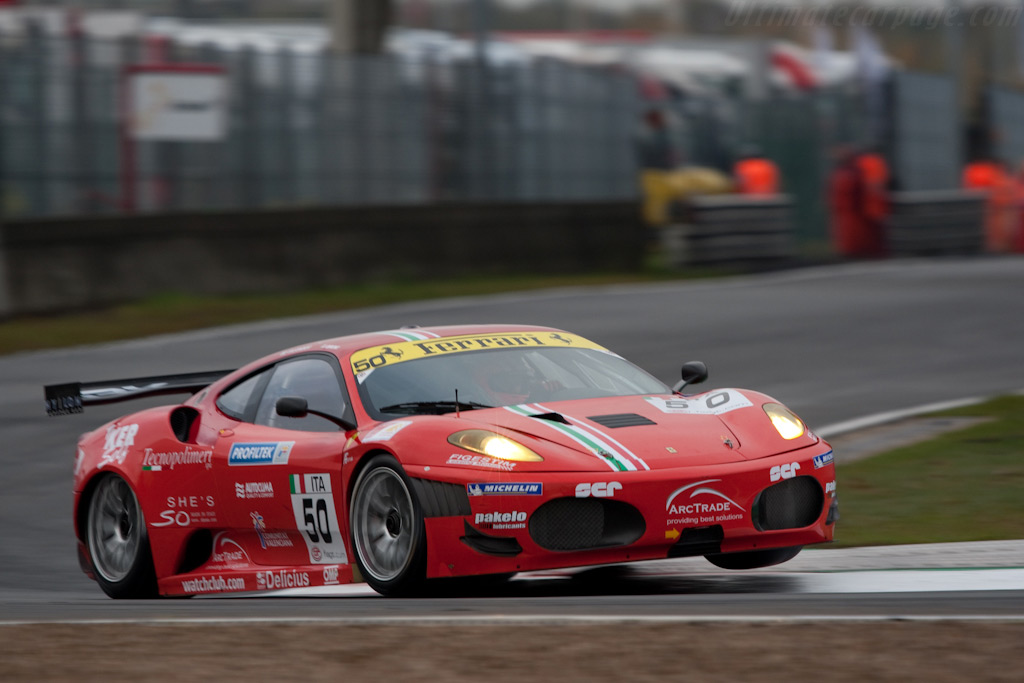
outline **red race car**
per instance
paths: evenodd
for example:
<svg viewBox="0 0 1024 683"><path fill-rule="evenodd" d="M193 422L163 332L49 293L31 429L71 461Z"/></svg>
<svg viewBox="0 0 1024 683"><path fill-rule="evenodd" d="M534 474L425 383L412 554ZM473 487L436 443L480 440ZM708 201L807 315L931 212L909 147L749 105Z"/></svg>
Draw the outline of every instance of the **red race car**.
<svg viewBox="0 0 1024 683"><path fill-rule="evenodd" d="M292 348L230 371L47 386L49 414L81 413L83 406L161 394L193 393L185 402L129 414L80 437L74 471L74 521L82 567L112 598L167 596L319 586L364 581L385 596L421 593L438 577L511 576L515 572L700 555L722 568L741 569L772 565L793 558L804 545L831 541L838 510L832 449L782 404L758 392L728 388L689 396L682 389L707 377L703 363L683 364L683 380L671 389L611 351L567 331L531 326L482 325L407 329L336 338Z"/></svg>

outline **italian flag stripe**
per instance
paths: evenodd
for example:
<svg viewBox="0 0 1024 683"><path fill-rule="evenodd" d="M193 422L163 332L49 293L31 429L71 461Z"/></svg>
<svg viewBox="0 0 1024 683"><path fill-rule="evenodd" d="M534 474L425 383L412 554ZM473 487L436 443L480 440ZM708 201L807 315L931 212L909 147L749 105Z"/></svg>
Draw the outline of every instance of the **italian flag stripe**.
<svg viewBox="0 0 1024 683"><path fill-rule="evenodd" d="M302 475L295 474L290 477L291 482L290 485L290 489L292 494L301 493L303 492L303 482Z"/></svg>
<svg viewBox="0 0 1024 683"><path fill-rule="evenodd" d="M571 439L584 446L594 455L605 462L612 470L623 471L636 469L635 465L612 452L606 451L597 443L580 430L564 424L543 420L547 426L563 433ZM524 416L531 416L535 414L523 406L506 406L506 409Z"/></svg>

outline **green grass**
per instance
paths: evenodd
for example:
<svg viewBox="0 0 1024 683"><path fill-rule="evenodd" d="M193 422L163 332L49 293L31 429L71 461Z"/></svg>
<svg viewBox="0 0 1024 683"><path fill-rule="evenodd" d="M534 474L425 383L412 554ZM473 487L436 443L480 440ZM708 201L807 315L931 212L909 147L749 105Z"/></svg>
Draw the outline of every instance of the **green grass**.
<svg viewBox="0 0 1024 683"><path fill-rule="evenodd" d="M273 318L338 311L394 303L456 296L477 295L573 286L590 286L688 279L726 274L722 271L671 272L656 266L649 266L641 272L553 276L534 275L377 283L329 289L282 294L260 294L225 296L198 296L170 294L105 309L50 316L22 316L0 322L0 355L23 351L97 343Z"/></svg>
<svg viewBox="0 0 1024 683"><path fill-rule="evenodd" d="M1010 395L980 405L948 411L942 415L985 416L995 419L932 440L838 467L837 478L841 518L836 527L836 545L851 546L1017 539L1024 539L1024 397Z"/></svg>

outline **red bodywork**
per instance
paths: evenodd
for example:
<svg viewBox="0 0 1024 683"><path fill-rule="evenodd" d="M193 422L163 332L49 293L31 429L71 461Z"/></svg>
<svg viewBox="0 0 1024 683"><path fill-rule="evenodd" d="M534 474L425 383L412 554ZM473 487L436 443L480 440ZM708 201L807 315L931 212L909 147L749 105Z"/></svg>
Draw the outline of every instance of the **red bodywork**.
<svg viewBox="0 0 1024 683"><path fill-rule="evenodd" d="M181 404L129 414L81 437L74 477L75 523L83 569L93 575L83 527L91 485L103 472L118 472L136 492L147 525L160 594L176 595L321 586L360 581L349 536L349 495L362 464L374 453L393 454L411 478L451 484L450 491L467 491L469 510L441 509L426 517L427 578L519 572L707 553L709 534L715 551L725 553L822 543L832 540L835 475L831 446L808 431L793 440L783 440L761 407L775 400L757 392L730 389L689 396L671 395L585 399L375 421L363 409L349 357L360 349L394 343L415 334L444 338L476 334L560 332L546 328L490 325L407 330L337 338L283 351L238 369ZM245 423L227 416L214 405L219 394L256 369L298 355L328 353L338 359L358 428L344 433L307 433ZM541 506L555 499L595 498L609 515L627 503L643 517L620 535L583 551L542 548L531 532L531 520ZM795 528L758 530L759 495L771 486L798 479L813 498L816 512ZM475 426L507 434L545 458L543 462L504 462L465 451L447 442L451 434ZM231 448L236 444L263 445L267 453L288 451L283 464L232 464ZM486 552L466 540L474 536L516 540L521 550L513 554ZM198 410L185 443L177 438L170 423L173 410ZM621 472L595 453L587 443L602 443L636 468ZM643 424L608 427L588 417L627 415ZM529 414L557 413L565 422L534 418ZM714 412L731 400L734 407Z"/></svg>

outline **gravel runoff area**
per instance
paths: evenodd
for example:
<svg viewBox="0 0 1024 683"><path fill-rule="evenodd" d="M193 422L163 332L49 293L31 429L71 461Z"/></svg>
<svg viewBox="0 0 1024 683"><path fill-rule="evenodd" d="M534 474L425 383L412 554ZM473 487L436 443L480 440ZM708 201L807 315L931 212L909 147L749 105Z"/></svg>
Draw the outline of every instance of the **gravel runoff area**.
<svg viewBox="0 0 1024 683"><path fill-rule="evenodd" d="M633 623L567 626L558 624L373 626L322 624L248 625L38 625L0 628L0 657L3 681L333 681L439 681L443 683L549 681L850 681L926 681L934 683L973 681L1019 681L1024 665L1024 622L881 622L721 623Z"/></svg>

